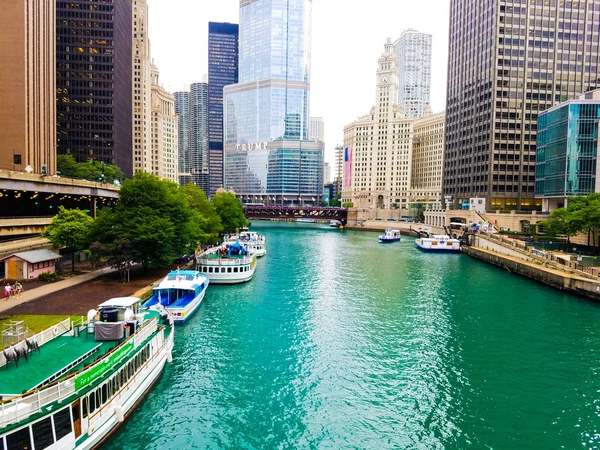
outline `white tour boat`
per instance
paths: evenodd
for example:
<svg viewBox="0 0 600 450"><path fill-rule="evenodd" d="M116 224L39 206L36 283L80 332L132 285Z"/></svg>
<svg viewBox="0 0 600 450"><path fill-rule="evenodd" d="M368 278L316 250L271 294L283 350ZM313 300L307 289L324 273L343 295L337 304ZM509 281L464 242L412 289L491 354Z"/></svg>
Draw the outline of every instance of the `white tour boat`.
<svg viewBox="0 0 600 450"><path fill-rule="evenodd" d="M401 240L401 236L400 231L395 229L387 228L384 234L379 236L379 241L382 243L390 243L397 242Z"/></svg>
<svg viewBox="0 0 600 450"><path fill-rule="evenodd" d="M451 237L447 235L432 235L429 237L424 237L416 239L415 242L416 246L422 250L426 251L437 252L459 252L461 243L460 240Z"/></svg>
<svg viewBox="0 0 600 450"><path fill-rule="evenodd" d="M70 449L83 450L98 448L132 412L156 382L171 354L173 346L174 324L167 311L139 311L139 298L114 298L101 304L98 311L90 310L87 323L74 325L69 318L41 332L15 343L0 353L0 449Z"/></svg>
<svg viewBox="0 0 600 450"><path fill-rule="evenodd" d="M257 257L261 257L266 255L266 246L265 237L257 233L246 230L242 230L239 234L231 237L227 242L230 243L238 242L242 245L248 249L249 253L254 253Z"/></svg>
<svg viewBox="0 0 600 450"><path fill-rule="evenodd" d="M153 295L143 305L144 308L158 308L163 307L171 313L176 324L182 324L198 309L201 304L210 281L206 275L194 270L173 270L168 274L158 286L153 289Z"/></svg>
<svg viewBox="0 0 600 450"><path fill-rule="evenodd" d="M238 242L226 243L218 247L212 248L198 256L197 261L197 270L209 277L211 283L218 284L234 284L246 282L251 280L254 274L256 266L256 254L248 252L248 249Z"/></svg>

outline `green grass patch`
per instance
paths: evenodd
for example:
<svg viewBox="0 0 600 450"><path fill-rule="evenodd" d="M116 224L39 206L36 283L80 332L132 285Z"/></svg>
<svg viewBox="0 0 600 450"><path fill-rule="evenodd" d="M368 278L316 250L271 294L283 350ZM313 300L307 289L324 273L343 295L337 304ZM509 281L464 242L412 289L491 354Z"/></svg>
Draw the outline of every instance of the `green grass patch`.
<svg viewBox="0 0 600 450"><path fill-rule="evenodd" d="M28 328L34 333L44 330L71 316L63 315L0 315L0 329L4 328L4 324L14 321L24 321L25 328ZM81 319L78 317L72 317L76 322Z"/></svg>

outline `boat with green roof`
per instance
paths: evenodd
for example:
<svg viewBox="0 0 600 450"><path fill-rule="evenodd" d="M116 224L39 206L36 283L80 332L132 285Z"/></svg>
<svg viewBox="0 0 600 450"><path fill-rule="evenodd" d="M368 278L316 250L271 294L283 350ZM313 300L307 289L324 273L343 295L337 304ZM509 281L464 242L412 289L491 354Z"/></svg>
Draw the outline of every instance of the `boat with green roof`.
<svg viewBox="0 0 600 450"><path fill-rule="evenodd" d="M69 318L43 331L14 343L0 352L0 450L93 449L99 447L131 413L156 382L167 361L171 361L174 335L174 320L165 309L141 310L139 298L123 297L109 300L99 305L98 310L89 310L87 322L75 325Z"/></svg>

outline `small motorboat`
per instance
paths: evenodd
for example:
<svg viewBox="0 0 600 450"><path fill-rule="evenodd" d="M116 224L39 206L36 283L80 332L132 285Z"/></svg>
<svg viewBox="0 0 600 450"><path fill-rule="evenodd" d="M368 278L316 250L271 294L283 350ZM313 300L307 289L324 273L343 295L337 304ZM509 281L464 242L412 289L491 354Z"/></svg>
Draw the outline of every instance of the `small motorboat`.
<svg viewBox="0 0 600 450"><path fill-rule="evenodd" d="M401 240L401 236L400 231L395 229L388 228L385 230L385 234L379 236L379 241L382 243L390 243L397 242Z"/></svg>

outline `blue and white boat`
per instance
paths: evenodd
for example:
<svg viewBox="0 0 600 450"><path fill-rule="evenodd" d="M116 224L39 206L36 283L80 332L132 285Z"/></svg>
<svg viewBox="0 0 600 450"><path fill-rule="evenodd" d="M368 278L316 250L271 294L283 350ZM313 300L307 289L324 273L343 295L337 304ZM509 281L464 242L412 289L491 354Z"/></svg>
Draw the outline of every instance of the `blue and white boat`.
<svg viewBox="0 0 600 450"><path fill-rule="evenodd" d="M401 235L399 230L391 229L392 228L387 228L384 235L380 235L378 240L382 243L390 243L397 242L401 240Z"/></svg>
<svg viewBox="0 0 600 450"><path fill-rule="evenodd" d="M152 297L144 303L143 307L150 309L160 309L161 306L171 313L176 324L182 324L198 309L204 297L207 288L210 282L209 277L198 271L192 270L173 270L168 274L158 286L154 288Z"/></svg>

